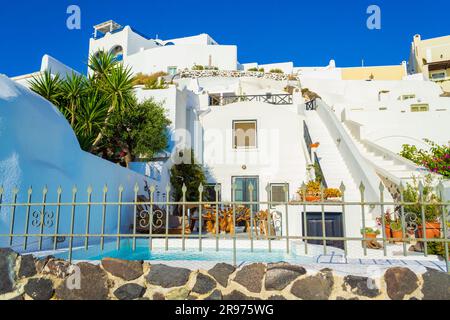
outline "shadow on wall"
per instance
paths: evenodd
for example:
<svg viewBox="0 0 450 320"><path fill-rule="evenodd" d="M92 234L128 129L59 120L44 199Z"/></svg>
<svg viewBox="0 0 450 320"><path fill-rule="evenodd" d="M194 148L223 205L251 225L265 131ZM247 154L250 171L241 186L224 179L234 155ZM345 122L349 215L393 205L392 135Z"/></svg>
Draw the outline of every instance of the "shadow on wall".
<svg viewBox="0 0 450 320"><path fill-rule="evenodd" d="M76 202L86 202L88 198L88 186L93 188L91 202L102 202L104 185L108 186L107 201L117 201L119 197L119 187L123 185L122 201L134 201L134 186L138 183L140 190L144 191L144 183L147 178L81 150L75 134L64 116L50 103L23 86L16 83L0 74L0 185L5 190L0 200L3 204L12 203L14 199L14 189L18 188L17 203L28 203L28 191L32 186L31 203L42 203L44 195L47 203L56 203L58 198L57 189L62 187L61 202L71 203L73 196L72 187L76 186L78 190L76 197ZM26 206L15 208L14 217L13 234L23 234L26 227ZM106 211L105 233L118 233L117 206L109 206ZM12 206L0 206L0 234L9 233L11 226ZM102 224L102 206L92 206L89 227L91 233L99 232ZM86 209L76 206L74 233L84 233L86 229ZM61 206L59 229L60 233L68 232L70 227L71 206ZM48 206L44 208L39 204L30 207L30 216L39 216L44 212L46 216L54 216L58 206ZM132 222L133 207L123 206L120 228L126 232ZM44 226L44 233L54 232L54 220ZM33 225L31 219L28 230L30 234L37 234L40 228ZM22 245L23 240L18 237L13 239L13 247ZM0 247L10 246L9 239L0 239ZM44 186L48 188L47 195L43 193ZM29 243L34 243L30 237Z"/></svg>

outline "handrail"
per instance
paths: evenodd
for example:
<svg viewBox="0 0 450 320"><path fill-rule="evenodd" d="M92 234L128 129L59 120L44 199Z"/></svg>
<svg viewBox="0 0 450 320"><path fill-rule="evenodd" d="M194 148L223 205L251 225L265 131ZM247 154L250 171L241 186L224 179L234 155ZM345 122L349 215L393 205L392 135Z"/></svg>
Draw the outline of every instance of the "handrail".
<svg viewBox="0 0 450 320"><path fill-rule="evenodd" d="M386 155L390 157L394 161L400 164L408 167L408 169L415 170L422 168L410 160L403 157L377 144L365 139L362 139L361 142L367 146L372 150L375 150L375 152L380 152L383 156Z"/></svg>
<svg viewBox="0 0 450 320"><path fill-rule="evenodd" d="M312 99L314 100L311 100L305 103L306 112L307 111L313 111L317 109L317 104L316 99Z"/></svg>
<svg viewBox="0 0 450 320"><path fill-rule="evenodd" d="M326 178L323 172L322 167L320 163L320 162L319 158L316 152L314 152L314 162L316 166L317 164L317 169L320 171L322 178L321 182L323 187L326 188L328 188L328 185L326 181Z"/></svg>
<svg viewBox="0 0 450 320"><path fill-rule="evenodd" d="M352 134L355 134L355 138L370 150L383 156L388 156L390 161L391 160L401 165L407 166L411 170L416 170L422 168L410 160L403 157L373 142L362 137L361 133L361 129L363 125L355 121L351 120L344 120L344 124L351 130L348 125L357 126L358 128L358 132L352 132Z"/></svg>
<svg viewBox="0 0 450 320"><path fill-rule="evenodd" d="M306 123L306 121L304 121L304 139L309 153L309 157L311 157L311 152L312 150L311 145L313 144L312 140L308 127ZM313 159L310 160L313 161Z"/></svg>

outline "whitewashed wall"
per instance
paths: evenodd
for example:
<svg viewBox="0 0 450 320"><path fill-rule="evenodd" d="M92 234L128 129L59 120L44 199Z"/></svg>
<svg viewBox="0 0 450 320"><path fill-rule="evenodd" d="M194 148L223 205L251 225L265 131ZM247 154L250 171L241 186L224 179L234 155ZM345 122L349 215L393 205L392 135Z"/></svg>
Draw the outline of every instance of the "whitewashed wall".
<svg viewBox="0 0 450 320"><path fill-rule="evenodd" d="M193 45L178 45L174 46L160 47L140 52L124 58L124 62L132 67L134 73L141 72L145 74L161 71L167 72L168 67L174 66L181 70L186 68L190 69L195 65L209 66L211 56L211 65L223 70L236 70L237 66L237 50L236 46Z"/></svg>
<svg viewBox="0 0 450 320"><path fill-rule="evenodd" d="M289 183L290 189L290 196L293 197L296 191L306 179L306 161L302 150L303 136L303 117L299 116L296 106L278 106L255 102L243 102L220 107L214 107L211 111L200 118L204 137L204 161L209 170L212 182L222 183L223 200L231 200L231 185L233 176L259 176L260 186L260 200L265 201L267 197L266 187L271 183ZM234 120L257 120L258 148L249 150L237 150L233 148L233 139L232 126ZM247 168L243 169L244 164Z"/></svg>
<svg viewBox="0 0 450 320"><path fill-rule="evenodd" d="M107 185L109 189L107 201L119 201L119 186L123 185L124 189L122 201L134 201L134 186L138 183L142 194L147 178L81 150L75 134L64 116L49 102L22 86L10 80L4 76L0 76L0 139L1 143L0 154L0 184L6 189L2 200L7 203L12 201L13 188L17 187L20 191L17 201L22 203L27 201L27 189L33 187L33 202L42 201L44 185L48 188L47 201L54 204L57 200L57 187L62 186L62 202L72 202L72 189L75 185L78 189L77 201L86 202L88 185L93 187L92 202L102 202L103 187ZM105 233L113 233L119 231L128 232L133 220L133 211L131 206L123 206L120 227L117 218L117 206L109 206L107 210L107 218L105 226ZM100 233L102 217L102 209L98 206L91 208L90 233ZM61 207L61 217L58 230L63 233L69 231L71 214L69 206ZM86 211L81 209L76 212L75 233L83 233L86 229ZM0 233L5 233L9 228L10 218L7 207L0 210ZM18 232L22 232L26 216L23 210L17 210L16 223ZM45 210L55 213L56 207L48 206ZM43 232L47 233L54 232L54 228L47 227ZM40 231L30 227L30 234L36 234ZM42 207L33 207L32 212ZM6 244L0 243L0 247Z"/></svg>
<svg viewBox="0 0 450 320"><path fill-rule="evenodd" d="M448 144L450 141L450 132L449 128L450 118L450 111L438 111L411 113L404 113L392 111L373 111L371 112L346 112L346 119L355 121L363 125L361 132L363 138L378 144L387 149L397 153L401 150L403 144L411 144L421 148L429 149L429 146L423 142L424 137L430 139L440 144Z"/></svg>

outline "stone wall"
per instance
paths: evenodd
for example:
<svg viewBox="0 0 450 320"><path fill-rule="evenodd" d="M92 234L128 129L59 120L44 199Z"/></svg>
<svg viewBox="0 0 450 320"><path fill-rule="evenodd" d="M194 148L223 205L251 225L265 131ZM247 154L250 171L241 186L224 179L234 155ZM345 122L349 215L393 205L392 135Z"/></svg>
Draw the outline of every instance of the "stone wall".
<svg viewBox="0 0 450 320"><path fill-rule="evenodd" d="M49 257L39 260L29 255L21 256L9 249L0 249L0 300L51 300L76 300L80 299L99 300L111 299L130 300L138 299L155 300L271 300L313 299L334 300L383 299L405 300L426 299L450 299L450 275L430 269L422 275L416 274L407 268L392 268L387 270L379 281L372 282L367 278L359 276L339 276L329 269L324 269L318 272L309 271L300 266L285 263L269 264L256 264L246 265L239 269L224 263L218 264L211 269L194 271L163 265L113 259L104 259L100 264L80 263L76 265Z"/></svg>
<svg viewBox="0 0 450 320"><path fill-rule="evenodd" d="M262 72L242 71L213 70L184 70L180 72L180 78L191 78L216 77L228 77L232 78L249 77L268 79L279 81L285 81L287 80L298 81L298 77L294 75L290 75L281 73L266 73Z"/></svg>

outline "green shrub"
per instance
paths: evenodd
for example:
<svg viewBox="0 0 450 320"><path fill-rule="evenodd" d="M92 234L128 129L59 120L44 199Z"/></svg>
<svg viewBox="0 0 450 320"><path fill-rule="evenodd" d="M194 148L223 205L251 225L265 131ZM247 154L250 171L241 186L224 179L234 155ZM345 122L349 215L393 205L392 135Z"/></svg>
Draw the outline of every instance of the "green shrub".
<svg viewBox="0 0 450 320"><path fill-rule="evenodd" d="M147 89L163 89L167 88L167 84L163 78L161 78L167 76L167 73L160 71L162 72L158 72L148 75L147 75L140 73L136 74L133 80L133 85L144 85L146 90Z"/></svg>
<svg viewBox="0 0 450 320"><path fill-rule="evenodd" d="M252 68L250 68L246 71L253 72L264 72L264 68L260 68L254 67Z"/></svg>
<svg viewBox="0 0 450 320"><path fill-rule="evenodd" d="M450 179L450 145L439 145L432 141L427 139L423 140L432 147L427 151L422 149L418 149L416 146L407 144L403 145L402 150L400 153L401 156L412 161L418 165L426 168L430 171L434 173L440 174Z"/></svg>
<svg viewBox="0 0 450 320"><path fill-rule="evenodd" d="M441 206L437 204L441 201L440 197L435 193L432 183L432 177L429 175L425 177L423 185L422 200L421 202L430 203L423 206L424 208L425 220L428 222L436 222L441 215ZM413 179L413 184L408 183L403 191L403 201L407 203L413 203L404 206L404 213L413 213L416 215L418 224L422 224L422 206L419 202L420 196L419 188L417 179Z"/></svg>
<svg viewBox="0 0 450 320"><path fill-rule="evenodd" d="M379 235L381 233L380 230L375 229L368 227L364 228L366 229L361 229L361 233L362 235L369 234L374 234Z"/></svg>
<svg viewBox="0 0 450 320"><path fill-rule="evenodd" d="M270 72L271 73L273 73L284 74L283 70L282 70L278 68L273 68L275 69L271 69Z"/></svg>
<svg viewBox="0 0 450 320"><path fill-rule="evenodd" d="M443 257L445 257L445 246L444 242L439 242L435 241L433 242L428 242L427 245L427 252L428 254L437 255Z"/></svg>

